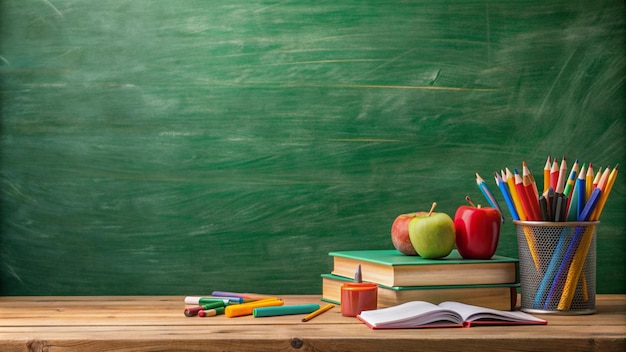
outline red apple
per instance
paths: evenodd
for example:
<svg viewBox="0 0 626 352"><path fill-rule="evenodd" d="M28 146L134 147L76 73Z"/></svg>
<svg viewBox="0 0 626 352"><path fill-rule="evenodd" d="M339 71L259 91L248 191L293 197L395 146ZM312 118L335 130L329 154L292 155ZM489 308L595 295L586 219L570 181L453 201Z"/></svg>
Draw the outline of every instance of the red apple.
<svg viewBox="0 0 626 352"><path fill-rule="evenodd" d="M406 255L418 255L410 240L408 228L409 222L414 218L418 216L424 216L428 212L413 212L399 215L394 221L391 228L391 234L392 242L395 248L402 253Z"/></svg>
<svg viewBox="0 0 626 352"><path fill-rule="evenodd" d="M486 207L460 206L455 213L454 221L456 236L456 246L461 256L466 259L490 259L495 253L498 244L501 224L501 214L497 209L490 207Z"/></svg>

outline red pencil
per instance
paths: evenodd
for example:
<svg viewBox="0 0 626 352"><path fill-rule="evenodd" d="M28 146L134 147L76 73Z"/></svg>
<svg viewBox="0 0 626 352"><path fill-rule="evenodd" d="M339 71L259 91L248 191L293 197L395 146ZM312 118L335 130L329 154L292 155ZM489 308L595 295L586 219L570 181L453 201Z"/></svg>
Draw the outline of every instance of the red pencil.
<svg viewBox="0 0 626 352"><path fill-rule="evenodd" d="M558 182L559 172L559 166L556 157L553 160L552 167L550 173L550 188L551 186L553 190L555 190Z"/></svg>
<svg viewBox="0 0 626 352"><path fill-rule="evenodd" d="M524 161L523 166L522 183L528 202L529 207L532 212L534 220L541 220L541 213L540 206L538 200L538 192L530 171Z"/></svg>
<svg viewBox="0 0 626 352"><path fill-rule="evenodd" d="M526 215L526 221L533 221L539 219L535 218L534 209L532 208L530 200L528 198L528 193L525 188L523 182L522 178L517 170L518 169L514 169L514 173L515 185L516 189L521 201L523 210Z"/></svg>

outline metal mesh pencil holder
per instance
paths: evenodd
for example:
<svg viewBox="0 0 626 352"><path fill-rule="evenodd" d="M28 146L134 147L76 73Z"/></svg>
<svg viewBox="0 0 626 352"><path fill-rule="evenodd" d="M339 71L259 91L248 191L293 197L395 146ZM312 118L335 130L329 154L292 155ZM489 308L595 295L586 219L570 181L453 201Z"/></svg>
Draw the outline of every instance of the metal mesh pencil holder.
<svg viewBox="0 0 626 352"><path fill-rule="evenodd" d="M529 221L513 221L516 227L519 256L521 295L521 310L531 313L545 313L569 315L586 314L593 314L596 310L595 296L596 290L596 225L600 222L551 222Z"/></svg>

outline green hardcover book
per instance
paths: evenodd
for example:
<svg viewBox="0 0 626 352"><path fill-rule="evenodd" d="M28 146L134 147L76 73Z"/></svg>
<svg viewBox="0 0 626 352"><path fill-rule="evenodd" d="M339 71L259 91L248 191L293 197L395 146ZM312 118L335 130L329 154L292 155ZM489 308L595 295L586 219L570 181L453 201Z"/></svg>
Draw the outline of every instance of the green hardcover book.
<svg viewBox="0 0 626 352"><path fill-rule="evenodd" d="M393 287L378 285L378 308L390 307L411 301L425 301L437 304L446 301L454 301L501 310L511 310L515 308L517 301L517 290L520 284L488 284L484 285L465 285L431 286ZM331 303L340 304L341 298L341 287L344 283L354 281L350 278L327 274L322 274L322 300Z"/></svg>
<svg viewBox="0 0 626 352"><path fill-rule="evenodd" d="M345 277L354 277L357 266L361 265L362 280L393 287L400 286L433 286L456 285L497 284L511 284L518 283L518 259L500 256L495 256L487 260L463 259L457 251L453 250L449 256L439 259L427 259L417 256L407 256L395 250L370 250L336 251L328 253L333 257L333 267L332 274Z"/></svg>

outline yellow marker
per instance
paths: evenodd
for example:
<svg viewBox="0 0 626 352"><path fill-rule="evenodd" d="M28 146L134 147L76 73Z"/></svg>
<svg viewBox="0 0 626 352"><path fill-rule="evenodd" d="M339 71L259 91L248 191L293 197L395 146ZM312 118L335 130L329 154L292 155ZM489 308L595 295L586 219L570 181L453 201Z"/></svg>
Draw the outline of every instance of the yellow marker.
<svg viewBox="0 0 626 352"><path fill-rule="evenodd" d="M253 302L245 303L234 305L230 305L226 307L225 312L226 317L234 317L248 315L252 315L254 308L274 306L280 306L284 304L282 300L274 298L265 299L259 300Z"/></svg>

